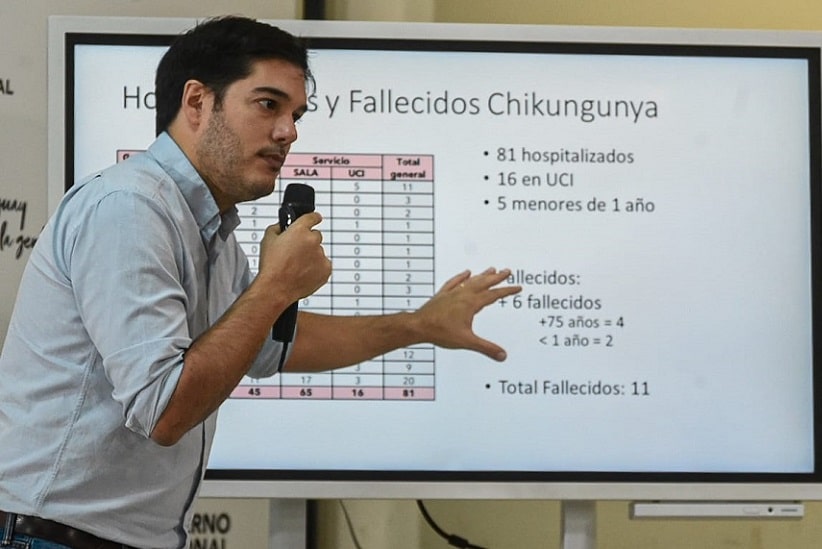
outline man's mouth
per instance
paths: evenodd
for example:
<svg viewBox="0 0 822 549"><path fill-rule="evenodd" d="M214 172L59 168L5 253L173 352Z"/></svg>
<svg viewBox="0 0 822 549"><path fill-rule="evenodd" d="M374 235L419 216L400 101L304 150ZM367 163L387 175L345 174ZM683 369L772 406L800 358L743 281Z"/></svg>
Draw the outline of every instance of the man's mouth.
<svg viewBox="0 0 822 549"><path fill-rule="evenodd" d="M271 170L276 171L280 171L285 159L285 155L277 153L261 153L259 156L264 160Z"/></svg>

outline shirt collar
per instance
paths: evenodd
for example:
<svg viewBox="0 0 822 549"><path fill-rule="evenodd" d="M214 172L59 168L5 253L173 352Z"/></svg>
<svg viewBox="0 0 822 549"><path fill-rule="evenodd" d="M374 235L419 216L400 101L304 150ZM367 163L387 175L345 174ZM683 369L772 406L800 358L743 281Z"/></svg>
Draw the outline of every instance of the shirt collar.
<svg viewBox="0 0 822 549"><path fill-rule="evenodd" d="M207 245L211 242L215 234L219 234L223 241L241 223L237 210L234 206L225 213L221 215L211 192L206 184L184 153L168 133L162 132L148 150L149 154L155 159L170 176L177 185L198 225L203 242Z"/></svg>

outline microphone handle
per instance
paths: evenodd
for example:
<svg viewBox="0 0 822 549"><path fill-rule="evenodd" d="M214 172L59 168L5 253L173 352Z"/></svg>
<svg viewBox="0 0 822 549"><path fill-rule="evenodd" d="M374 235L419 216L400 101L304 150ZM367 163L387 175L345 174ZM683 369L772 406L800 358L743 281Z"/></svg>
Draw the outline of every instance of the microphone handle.
<svg viewBox="0 0 822 549"><path fill-rule="evenodd" d="M276 341L285 342L290 342L292 341L296 324L298 309L298 302L294 302L286 309L282 313L273 326L272 331L272 339Z"/></svg>
<svg viewBox="0 0 822 549"><path fill-rule="evenodd" d="M275 322L272 328L272 339L279 342L288 343L292 341L296 325L298 309L298 302L294 302L286 308L280 316ZM313 200L311 205L287 203L282 205L279 212L279 220L283 231L287 229L293 221L305 213L313 211Z"/></svg>

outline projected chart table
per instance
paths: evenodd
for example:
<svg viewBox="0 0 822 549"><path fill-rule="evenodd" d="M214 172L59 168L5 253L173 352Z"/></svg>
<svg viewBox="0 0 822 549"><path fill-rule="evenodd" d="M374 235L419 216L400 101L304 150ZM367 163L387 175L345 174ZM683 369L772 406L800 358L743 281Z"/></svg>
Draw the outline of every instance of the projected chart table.
<svg viewBox="0 0 822 549"><path fill-rule="evenodd" d="M281 171L279 193L290 183L306 183L316 190L316 209L323 214L324 246L335 267L330 282L299 304L302 310L341 315L360 315L390 313L417 309L434 293L434 245L433 156L362 154L301 154L291 153ZM232 398L285 399L395 400L433 400L435 396L434 348L428 344L398 350L373 360L331 372L288 374L257 380L246 378L232 393ZM235 234L248 255L252 270L256 272L259 259L259 243L267 226L277 222L280 197L273 197L238 206L242 222Z"/></svg>

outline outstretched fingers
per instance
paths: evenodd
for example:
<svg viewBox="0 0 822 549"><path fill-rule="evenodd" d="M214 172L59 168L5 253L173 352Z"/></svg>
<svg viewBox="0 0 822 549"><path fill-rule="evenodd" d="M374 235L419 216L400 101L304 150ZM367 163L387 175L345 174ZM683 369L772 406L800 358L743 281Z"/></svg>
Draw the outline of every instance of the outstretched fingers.
<svg viewBox="0 0 822 549"><path fill-rule="evenodd" d="M471 292L475 293L479 299L478 305L482 308L503 298L520 292L522 288L515 285L498 287L498 285L506 280L510 275L510 269L503 269L498 271L494 268L489 268L476 276L464 278L457 286ZM459 277L461 275L456 275L449 283Z"/></svg>

